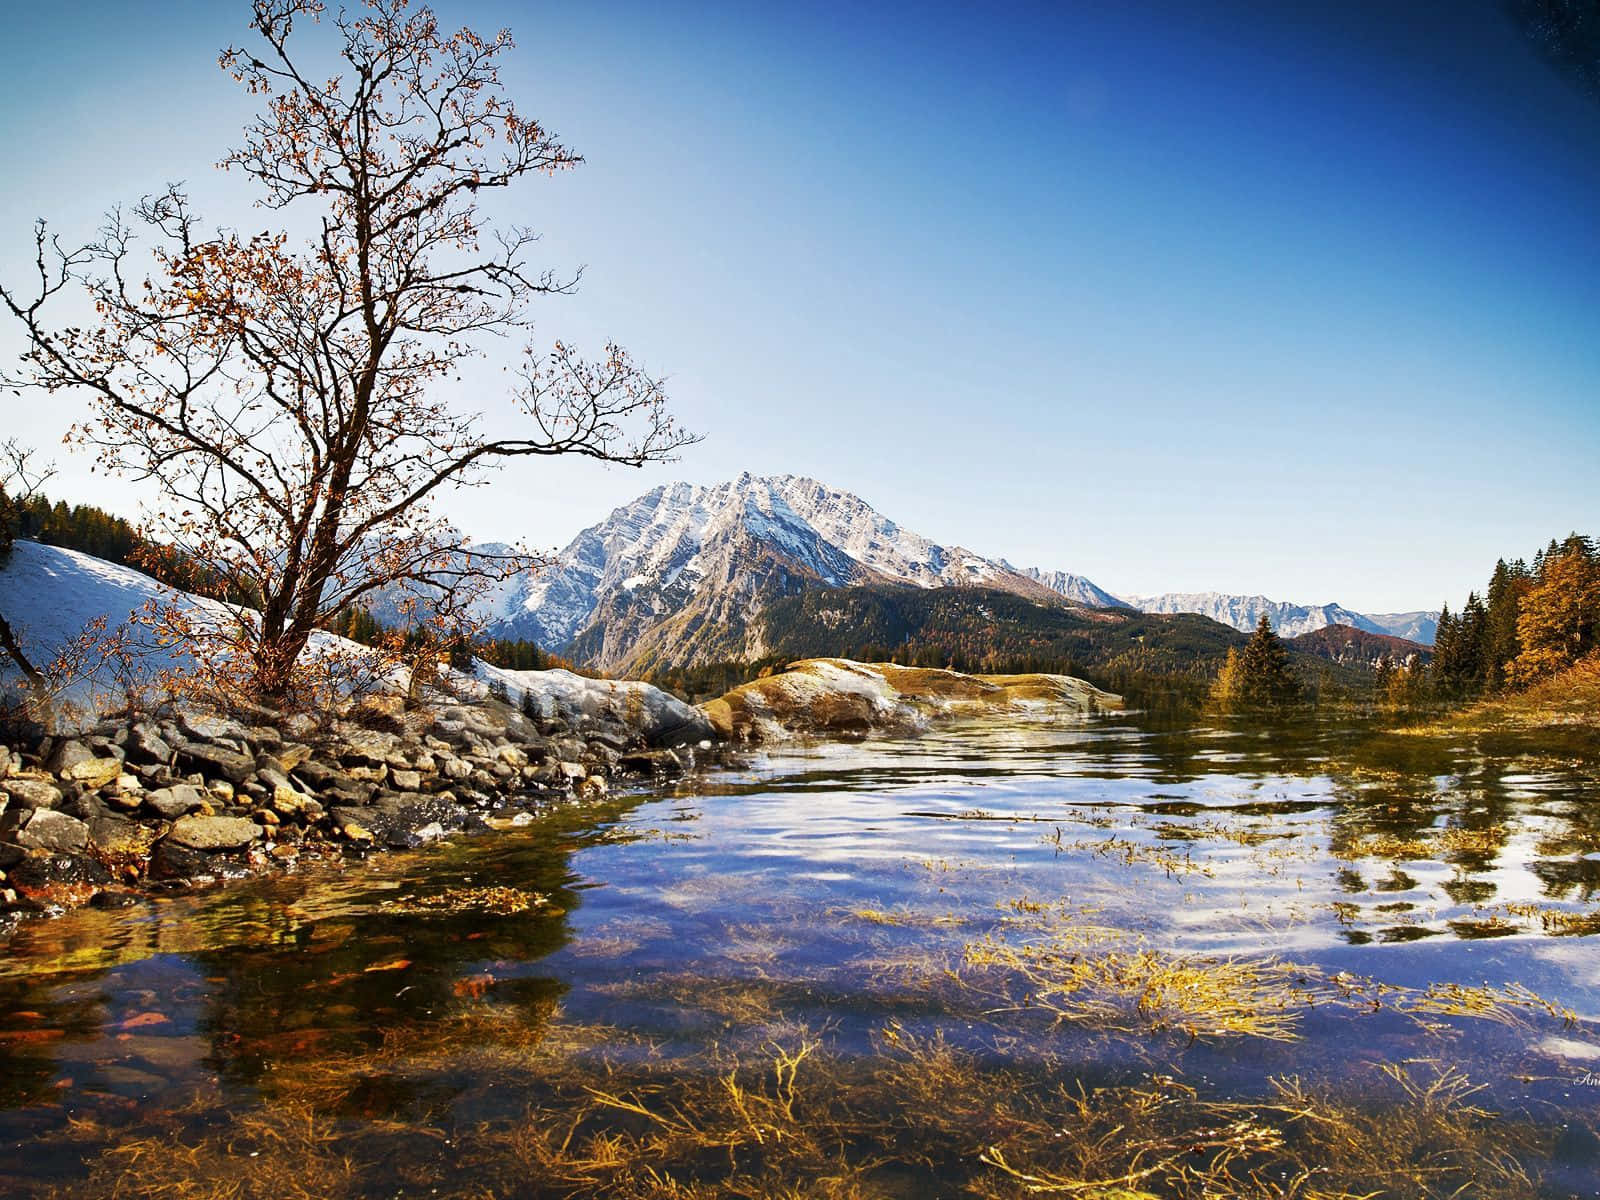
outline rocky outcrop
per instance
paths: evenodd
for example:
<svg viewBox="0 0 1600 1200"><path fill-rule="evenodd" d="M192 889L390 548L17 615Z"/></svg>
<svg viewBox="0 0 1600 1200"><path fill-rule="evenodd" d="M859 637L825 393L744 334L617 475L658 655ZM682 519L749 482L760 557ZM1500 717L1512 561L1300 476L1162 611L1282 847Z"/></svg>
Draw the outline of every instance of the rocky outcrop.
<svg viewBox="0 0 1600 1200"><path fill-rule="evenodd" d="M702 707L721 737L742 741L768 741L795 736L862 736L872 733L905 733L923 729L932 719L1007 714L1049 719L1075 718L1088 713L1120 708L1121 698L1070 676L1039 674L1000 676L969 675L946 670L859 663L843 659L814 659L793 663L787 670L747 683Z"/></svg>
<svg viewBox="0 0 1600 1200"><path fill-rule="evenodd" d="M648 683L588 678L566 670L518 671L495 668L479 663L479 678L504 686L508 700L523 712L545 721L559 721L591 731L605 741L640 739L650 748L690 745L715 736L707 716L699 709Z"/></svg>

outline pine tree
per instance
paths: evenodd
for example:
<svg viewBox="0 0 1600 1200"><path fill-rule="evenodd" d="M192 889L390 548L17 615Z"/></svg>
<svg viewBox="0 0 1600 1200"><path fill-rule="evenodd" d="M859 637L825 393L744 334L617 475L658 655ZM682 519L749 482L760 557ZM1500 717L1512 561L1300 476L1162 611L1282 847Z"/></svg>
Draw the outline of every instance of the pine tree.
<svg viewBox="0 0 1600 1200"><path fill-rule="evenodd" d="M1441 692L1448 694L1454 690L1460 667L1460 642L1458 621L1451 613L1446 602L1441 608L1435 635L1433 658L1433 672Z"/></svg>
<svg viewBox="0 0 1600 1200"><path fill-rule="evenodd" d="M1263 614L1256 629L1238 657L1239 683L1236 702L1245 707L1272 708L1294 704L1302 698L1303 687L1291 668L1288 650L1272 628L1269 618Z"/></svg>
<svg viewBox="0 0 1600 1200"><path fill-rule="evenodd" d="M1489 621L1487 608L1477 592L1471 592L1460 618L1457 629L1459 668L1458 676L1461 689L1470 694L1480 693L1486 683L1489 652Z"/></svg>
<svg viewBox="0 0 1600 1200"><path fill-rule="evenodd" d="M1517 637L1517 623L1521 599L1530 584L1528 568L1520 559L1509 565L1502 559L1497 563L1487 591L1488 610L1485 637L1485 682L1487 687L1497 690L1505 685L1507 667L1518 655L1520 648Z"/></svg>

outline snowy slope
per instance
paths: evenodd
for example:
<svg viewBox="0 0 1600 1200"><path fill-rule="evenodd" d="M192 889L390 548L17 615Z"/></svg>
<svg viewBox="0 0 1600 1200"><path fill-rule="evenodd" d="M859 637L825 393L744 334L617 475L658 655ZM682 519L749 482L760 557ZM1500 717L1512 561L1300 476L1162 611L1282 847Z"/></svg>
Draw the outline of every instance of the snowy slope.
<svg viewBox="0 0 1600 1200"><path fill-rule="evenodd" d="M190 665L183 650L158 646L149 631L130 619L150 605L178 604L201 617L222 617L226 611L219 603L174 590L135 570L65 548L19 540L0 572L0 608L31 660L42 667L98 619L104 618L106 631L125 633L129 653L120 665L103 663L57 698L83 718L123 703L129 686L148 682L166 669ZM481 697L490 681L498 680L516 701L526 692L546 715L583 716L606 710L625 713L645 730L692 725L698 718L687 706L648 684L591 680L563 671L508 671L479 662L471 677L452 672L451 683L459 695ZM364 646L321 632L312 635L311 653L334 650L358 656L371 654ZM0 688L8 691L20 682L19 672L0 653Z"/></svg>

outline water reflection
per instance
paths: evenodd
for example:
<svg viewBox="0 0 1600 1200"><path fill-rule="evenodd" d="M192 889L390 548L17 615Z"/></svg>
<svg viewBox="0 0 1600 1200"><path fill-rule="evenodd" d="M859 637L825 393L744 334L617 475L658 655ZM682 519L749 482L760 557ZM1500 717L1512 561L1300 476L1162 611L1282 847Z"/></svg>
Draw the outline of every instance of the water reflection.
<svg viewBox="0 0 1600 1200"><path fill-rule="evenodd" d="M490 1177L508 1161L566 1180L549 1194L630 1194L632 1176L558 1164L550 1145L496 1141L570 1108L566 1137L619 1136L665 1119L629 1109L619 1080L685 1112L705 1097L673 1096L671 1080L735 1078L770 1046L814 1045L834 1085L865 1072L837 1102L867 1124L852 1133L914 1195L931 1180L887 1152L859 1109L907 1038L936 1038L990 1089L1004 1071L1024 1071L1023 1091L1185 1079L1202 1125L1236 1097L1266 1097L1284 1076L1362 1091L1389 1064L1426 1057L1489 1084L1481 1099L1587 1130L1600 1092L1571 1084L1600 1054L1588 936L1600 930L1600 816L1593 769L1376 732L1355 722L1153 724L1111 717L1082 725L953 727L910 742L793 747L663 796L626 797L520 830L365 864L21 927L0 965L0 1191L28 1196L81 1178L90 1195L141 1136L177 1140L204 1173L218 1122L266 1121L259 1137L283 1139L305 1111L328 1139L279 1143L325 1170L328 1193L436 1180L473 1143ZM1210 1028L1244 978L1225 963L1289 959L1283 974L1250 975L1249 1004L1275 1006L1288 1040ZM980 1195L1018 1182L978 1150L948 1170ZM1051 1009L1027 980L1036 966L1077 971L1068 1007ZM1583 1140L1523 1149L1554 1171L1585 1177ZM358 1161L345 1137L388 1148ZM1032 948L1021 958L994 951L996 937ZM403 1154L381 1138L410 1132Z"/></svg>

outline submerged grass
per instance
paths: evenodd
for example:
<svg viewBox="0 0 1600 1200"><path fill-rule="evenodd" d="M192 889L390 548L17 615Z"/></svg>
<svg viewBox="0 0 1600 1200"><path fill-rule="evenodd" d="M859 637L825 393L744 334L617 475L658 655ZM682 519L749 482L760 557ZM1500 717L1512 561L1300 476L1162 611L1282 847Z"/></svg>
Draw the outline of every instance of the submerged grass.
<svg viewBox="0 0 1600 1200"><path fill-rule="evenodd" d="M303 1099L277 1099L224 1119L204 1102L154 1115L144 1131L90 1157L84 1179L54 1191L54 1197L157 1197L161 1200L334 1200L383 1192L495 1200L517 1196L638 1200L787 1197L826 1200L951 1195L997 1200L1046 1195L1099 1200L1352 1200L1379 1196L1418 1200L1449 1196L1524 1197L1537 1186L1523 1163L1552 1151L1554 1130L1483 1108L1477 1086L1453 1068L1423 1062L1374 1070L1358 1089L1339 1091L1281 1077L1250 1101L1209 1098L1179 1079L1161 1075L1097 1083L1075 1078L1048 1054L1007 1061L890 1023L867 1053L845 1053L812 1030L738 1049L713 1047L690 1055L641 1059L621 1053L587 1062L559 1053L529 1059L540 1100L519 1110L423 1129L391 1121L342 1119ZM73 1136L104 1142L109 1131L83 1126Z"/></svg>
<svg viewBox="0 0 1600 1200"><path fill-rule="evenodd" d="M74 1121L63 1137L81 1151L82 1175L39 1195L177 1200L336 1200L384 1193L496 1200L532 1196L574 1200L858 1200L946 1195L998 1200L1040 1196L1084 1200L1340 1200L1528 1197L1538 1187L1530 1166L1553 1155L1559 1130L1547 1122L1492 1112L1475 1082L1435 1059L1350 1068L1334 1083L1271 1076L1247 1094L1210 1092L1178 1076L1186 1042L1293 1041L1310 1009L1398 1013L1419 1022L1413 1049L1456 1020L1521 1025L1573 1015L1529 990L1444 984L1413 990L1276 960L1170 954L1066 904L1022 897L1004 904L988 932L953 952L908 953L877 976L846 972L795 977L655 973L600 985L630 1029L568 1020L553 993L536 998L489 970L463 977L438 1019L396 1024L378 1044L282 1057L255 1078L253 1103L213 1088L185 1106ZM834 997L854 1008L850 1028L793 1014L833 1011ZM1082 1033L1109 1044L1086 1059Z"/></svg>

